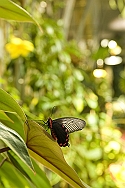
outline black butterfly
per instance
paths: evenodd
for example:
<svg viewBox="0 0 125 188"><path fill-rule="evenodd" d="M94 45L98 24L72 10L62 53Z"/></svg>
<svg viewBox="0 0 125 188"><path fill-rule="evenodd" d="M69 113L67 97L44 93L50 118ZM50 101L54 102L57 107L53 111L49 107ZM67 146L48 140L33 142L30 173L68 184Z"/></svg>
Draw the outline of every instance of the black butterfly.
<svg viewBox="0 0 125 188"><path fill-rule="evenodd" d="M65 118L60 118L53 120L50 118L48 119L47 124L51 131L51 134L54 139L58 141L56 142L62 147L69 146L69 142L68 144L69 138L69 133L70 133L81 130L85 127L86 123L84 120L78 118L70 117L63 117Z"/></svg>

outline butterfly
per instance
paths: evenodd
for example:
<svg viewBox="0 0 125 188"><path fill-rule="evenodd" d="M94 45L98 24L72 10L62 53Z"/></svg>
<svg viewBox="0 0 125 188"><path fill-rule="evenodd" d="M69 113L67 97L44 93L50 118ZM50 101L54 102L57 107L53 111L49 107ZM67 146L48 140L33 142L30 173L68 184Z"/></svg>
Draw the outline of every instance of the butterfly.
<svg viewBox="0 0 125 188"><path fill-rule="evenodd" d="M69 133L70 133L81 130L85 127L86 123L84 120L78 118L70 117L62 117L64 118L60 118L52 120L51 118L48 118L48 121L46 123L48 127L49 129L50 127L52 137L56 140L60 147L64 147L69 146Z"/></svg>

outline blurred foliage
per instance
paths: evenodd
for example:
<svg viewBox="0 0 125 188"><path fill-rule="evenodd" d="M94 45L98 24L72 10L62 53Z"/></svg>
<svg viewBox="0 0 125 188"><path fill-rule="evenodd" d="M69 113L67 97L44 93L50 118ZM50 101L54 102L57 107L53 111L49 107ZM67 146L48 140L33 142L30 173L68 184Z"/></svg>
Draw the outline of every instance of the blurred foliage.
<svg viewBox="0 0 125 188"><path fill-rule="evenodd" d="M112 9L114 10L118 9L121 14L122 17L125 18L125 8L124 4L125 6L125 1L123 0L109 0L109 4Z"/></svg>
<svg viewBox="0 0 125 188"><path fill-rule="evenodd" d="M0 81L2 87L14 97L23 108L29 118L42 119L46 120L51 115L53 106L57 106L56 110L52 117L74 116L82 118L86 120L87 124L86 128L82 131L70 135L70 139L71 147L62 149L66 159L69 164L78 174L81 179L93 188L112 188L119 187L116 180L118 180L119 176L113 176L114 170L108 167L112 164L117 163L122 163L125 159L125 147L122 138L122 133L117 127L118 123L115 119L118 109L114 108L112 101L114 100L112 94L113 92L108 78L98 79L92 75L92 70L85 68L83 59L84 58L75 41L66 41L64 35L62 21L57 19L54 20L52 15L56 15L57 11L57 7L62 8L62 4L55 5L53 1L48 3L52 9L53 14L51 14L45 10L47 9L40 6L39 1L35 2L27 1L27 10L35 15L42 28L42 33L36 26L29 24L19 24L11 23L8 31L8 42L11 35L14 35L24 40L28 40L32 42L35 49L26 57L21 56L15 59L12 59L5 53L4 63L3 67L4 71ZM66 187L66 184L61 178L47 170L45 170L53 187ZM91 61L90 56L94 59L105 58L108 53L106 48L104 52L101 48L95 54L88 56L88 66ZM121 71L121 78L119 87L124 94L124 75ZM125 122L122 122L123 128ZM87 54L87 50L83 53ZM125 186L121 184L121 188Z"/></svg>

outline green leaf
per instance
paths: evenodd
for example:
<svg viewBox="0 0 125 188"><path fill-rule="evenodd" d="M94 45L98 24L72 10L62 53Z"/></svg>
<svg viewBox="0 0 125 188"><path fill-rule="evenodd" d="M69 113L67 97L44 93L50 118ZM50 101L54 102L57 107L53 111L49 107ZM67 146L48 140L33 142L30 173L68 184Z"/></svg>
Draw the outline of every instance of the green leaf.
<svg viewBox="0 0 125 188"><path fill-rule="evenodd" d="M21 173L18 171L17 170L14 166L14 165L11 164L9 160L9 162L6 160L2 166L0 168L0 188L25 188L23 187L27 188L25 187L29 188L29 187L31 188L31 183L28 181L27 180L24 176L21 176ZM0 155L0 161L4 160L3 159L2 155Z"/></svg>
<svg viewBox="0 0 125 188"><path fill-rule="evenodd" d="M45 174L40 168L34 160L32 160L33 165L35 170L35 173L32 172L18 157L18 156L15 155L12 151L8 151L8 154L11 161L14 165L28 180L36 187L40 187L51 188L49 181L46 176Z"/></svg>
<svg viewBox="0 0 125 188"><path fill-rule="evenodd" d="M59 146L55 140L40 126L36 123L32 121L28 121L28 128L29 128L27 132L27 147L29 148L29 152L31 156L48 168L59 175L73 187L81 188L87 186L84 186L76 173L66 162L64 158L61 150Z"/></svg>
<svg viewBox="0 0 125 188"><path fill-rule="evenodd" d="M20 118L16 112L11 112L5 111L4 113L8 118L7 120L3 119L0 118L1 122L6 126L14 130L22 137L24 141L26 140L26 136L24 130L24 123L21 118ZM8 121L8 119L12 120L10 121Z"/></svg>
<svg viewBox="0 0 125 188"><path fill-rule="evenodd" d="M26 117L25 114L19 105L11 96L12 95L10 95L2 89L0 89L0 110L8 111L12 112L16 112L21 119L25 122L26 121Z"/></svg>
<svg viewBox="0 0 125 188"><path fill-rule="evenodd" d="M13 152L22 160L23 160L26 165L32 169L33 169L33 167L28 153L27 148L24 141L23 140L18 133L17 133L13 130L5 126L0 122L0 139L11 149L12 149Z"/></svg>
<svg viewBox="0 0 125 188"><path fill-rule="evenodd" d="M98 148L100 147L96 148L90 150L86 152L85 157L88 159L92 160L96 160L96 161L101 159L102 157L102 148Z"/></svg>
<svg viewBox="0 0 125 188"><path fill-rule="evenodd" d="M8 121L14 123L6 114L3 110L0 110L0 120L3 120Z"/></svg>
<svg viewBox="0 0 125 188"><path fill-rule="evenodd" d="M0 119L3 124L14 130L25 140L26 140L24 130L24 122L26 122L26 118L25 114L19 105L8 93L1 89L0 90L0 107L1 113L0 117L1 117ZM10 119L11 119L11 121L7 121ZM4 118L3 116L4 113ZM8 119L7 118L8 116Z"/></svg>
<svg viewBox="0 0 125 188"><path fill-rule="evenodd" d="M30 22L35 22L32 16L24 9L15 3L9 0L0 0L0 17L8 20L22 21L25 22L23 21Z"/></svg>

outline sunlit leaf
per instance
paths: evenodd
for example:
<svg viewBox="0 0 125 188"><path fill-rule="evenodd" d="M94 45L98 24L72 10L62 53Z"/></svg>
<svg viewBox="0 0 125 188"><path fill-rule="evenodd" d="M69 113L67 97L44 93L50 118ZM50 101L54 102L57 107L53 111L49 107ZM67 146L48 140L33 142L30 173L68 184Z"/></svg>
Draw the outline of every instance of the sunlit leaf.
<svg viewBox="0 0 125 188"><path fill-rule="evenodd" d="M21 119L25 122L26 121L26 117L23 111L19 105L11 96L12 95L10 95L5 91L2 89L0 89L0 110L8 111L12 112L16 112Z"/></svg>
<svg viewBox="0 0 125 188"><path fill-rule="evenodd" d="M78 97L77 97L73 99L73 103L75 107L78 112L82 112L84 108L84 102L82 98Z"/></svg>
<svg viewBox="0 0 125 188"><path fill-rule="evenodd" d="M4 91L5 90L0 89L0 106L1 114L3 110L4 116L4 118L2 117L0 119L3 124L14 130L25 140L24 126L23 126L25 121L26 123L26 118L25 114L19 105L11 96L12 95L10 95ZM5 118L5 114L8 119L12 120L10 121L9 121L6 119ZM2 113L1 115L2 116Z"/></svg>
<svg viewBox="0 0 125 188"><path fill-rule="evenodd" d="M14 130L22 137L24 141L26 140L26 136L24 130L24 121L22 121L22 120L18 115L17 113L13 112L9 112L5 111L5 113L9 119L10 118L12 121L13 122L9 122L5 120L1 120L2 123L8 127Z"/></svg>
<svg viewBox="0 0 125 188"><path fill-rule="evenodd" d="M24 9L15 3L9 0L0 0L0 17L8 20L23 21L31 22L35 22L31 15Z"/></svg>
<svg viewBox="0 0 125 188"><path fill-rule="evenodd" d="M32 157L34 158L48 168L59 175L73 187L78 187L76 188L85 187L82 183L75 171L67 164L64 158L61 150L55 140L53 140L51 136L40 126L34 122L32 121L28 121L27 147L30 149L29 151Z"/></svg>
<svg viewBox="0 0 125 188"><path fill-rule="evenodd" d="M0 110L0 120L4 120L14 123L6 114L3 110Z"/></svg>
<svg viewBox="0 0 125 188"><path fill-rule="evenodd" d="M90 150L85 150L84 153L85 151L84 155L87 159L92 160L96 160L94 161L101 159L102 155L102 149L98 147L99 148L95 148Z"/></svg>
<svg viewBox="0 0 125 188"><path fill-rule="evenodd" d="M88 106L93 109L97 108L98 104L98 102L93 100L89 98L90 99L87 99Z"/></svg>

